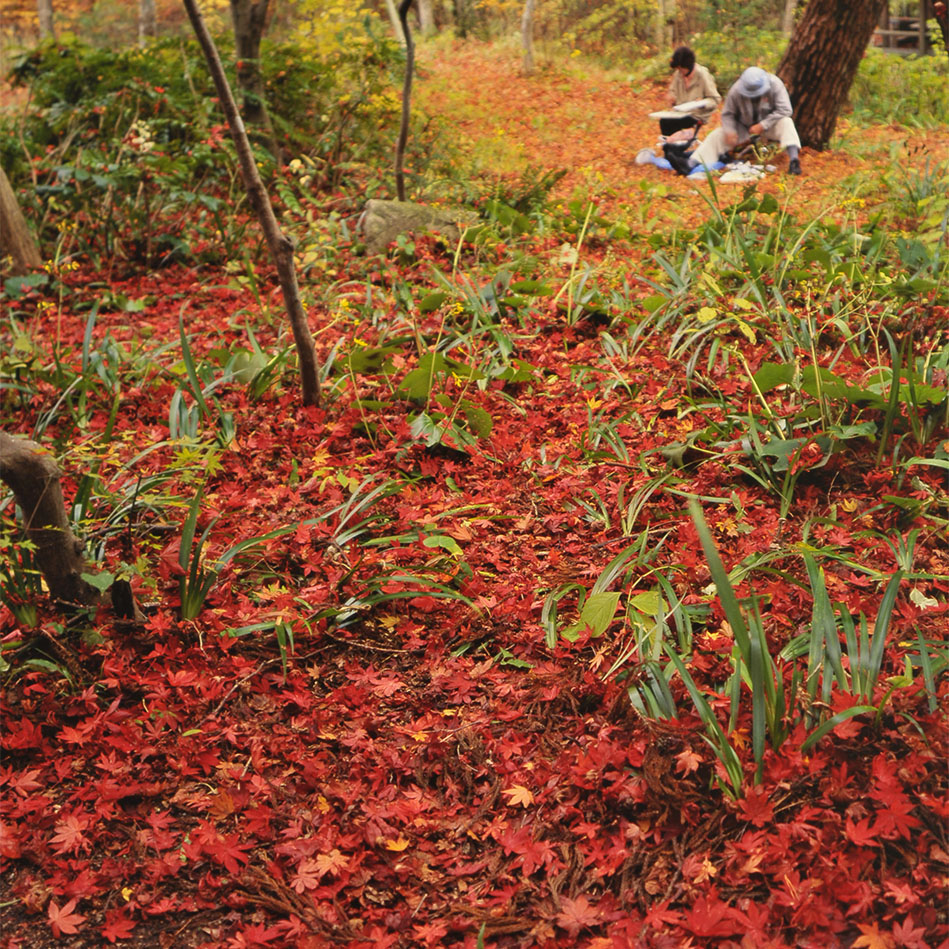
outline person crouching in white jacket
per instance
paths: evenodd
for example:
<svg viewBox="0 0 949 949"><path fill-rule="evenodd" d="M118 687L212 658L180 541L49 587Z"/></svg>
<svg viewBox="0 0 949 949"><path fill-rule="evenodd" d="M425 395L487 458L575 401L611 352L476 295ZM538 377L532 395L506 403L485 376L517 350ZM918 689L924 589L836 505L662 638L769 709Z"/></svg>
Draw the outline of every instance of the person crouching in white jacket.
<svg viewBox="0 0 949 949"><path fill-rule="evenodd" d="M800 140L792 118L792 107L786 87L779 77L757 67L749 67L728 91L721 115L721 127L713 131L691 156L692 164L710 166L729 150L748 141L754 136L776 142L787 151L789 161L788 174L801 175L801 167L799 158Z"/></svg>

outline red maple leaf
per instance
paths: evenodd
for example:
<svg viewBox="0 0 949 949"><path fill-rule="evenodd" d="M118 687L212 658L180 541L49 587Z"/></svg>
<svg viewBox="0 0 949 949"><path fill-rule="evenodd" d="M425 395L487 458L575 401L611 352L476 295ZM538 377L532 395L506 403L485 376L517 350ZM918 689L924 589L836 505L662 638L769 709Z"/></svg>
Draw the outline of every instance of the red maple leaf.
<svg viewBox="0 0 949 949"><path fill-rule="evenodd" d="M51 843L58 845L55 853L62 854L72 851L77 852L81 849L88 849L89 845L83 832L89 823L89 819L78 815L68 815L62 820L57 822Z"/></svg>
<svg viewBox="0 0 949 949"><path fill-rule="evenodd" d="M865 818L855 823L849 819L846 822L846 832L849 839L855 844L859 846L879 846L876 836L878 832L878 827L870 828L870 818Z"/></svg>
<svg viewBox="0 0 949 949"><path fill-rule="evenodd" d="M683 926L700 938L707 938L733 935L742 931L743 927L740 921L741 914L722 901L713 890L708 895L699 897L687 913Z"/></svg>
<svg viewBox="0 0 949 949"><path fill-rule="evenodd" d="M907 949L927 949L926 932L925 928L915 928L911 917L907 916L903 923L894 923L892 929L893 935L898 945Z"/></svg>
<svg viewBox="0 0 949 949"><path fill-rule="evenodd" d="M48 909L48 916L53 933L57 938L63 934L73 934L78 933L80 924L84 922L86 917L80 914L74 914L73 911L78 901L74 898L60 908L55 901L51 900Z"/></svg>
<svg viewBox="0 0 949 949"><path fill-rule="evenodd" d="M126 938L131 935L137 923L125 915L124 909L106 911L106 921L101 931L101 935L110 943L114 943L118 940Z"/></svg>
<svg viewBox="0 0 949 949"><path fill-rule="evenodd" d="M561 899L561 911L557 916L557 924L572 936L576 936L583 928L596 925L600 921L601 915L595 905L591 905L585 895L581 894L575 899L565 898Z"/></svg>
<svg viewBox="0 0 949 949"><path fill-rule="evenodd" d="M770 822L773 818L773 807L763 787L756 787L749 790L745 797L740 801L738 806L745 818L755 826L760 827Z"/></svg>

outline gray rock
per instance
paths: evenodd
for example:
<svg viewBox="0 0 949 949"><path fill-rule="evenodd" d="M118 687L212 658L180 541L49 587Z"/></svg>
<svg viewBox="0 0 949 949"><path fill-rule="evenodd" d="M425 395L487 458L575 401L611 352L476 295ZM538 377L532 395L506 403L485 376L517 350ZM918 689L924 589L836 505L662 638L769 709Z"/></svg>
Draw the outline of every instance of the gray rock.
<svg viewBox="0 0 949 949"><path fill-rule="evenodd" d="M372 254L384 252L387 246L401 234L438 233L450 242L458 242L465 227L478 223L478 217L473 211L455 208L435 208L412 202L373 199L368 201L359 222L358 229L362 234L368 252Z"/></svg>

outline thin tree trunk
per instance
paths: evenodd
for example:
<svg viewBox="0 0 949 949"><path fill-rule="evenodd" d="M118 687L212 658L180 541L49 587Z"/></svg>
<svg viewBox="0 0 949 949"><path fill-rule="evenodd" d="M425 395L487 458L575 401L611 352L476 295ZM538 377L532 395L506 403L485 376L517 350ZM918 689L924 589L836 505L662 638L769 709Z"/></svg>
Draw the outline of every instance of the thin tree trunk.
<svg viewBox="0 0 949 949"><path fill-rule="evenodd" d="M535 0L525 0L521 21L521 28L522 44L524 52L523 65L523 71L528 75L533 73L535 67L533 45L533 16L535 5Z"/></svg>
<svg viewBox="0 0 949 949"><path fill-rule="evenodd" d="M428 35L432 33L435 27L432 0L419 0L418 5L420 32L424 35Z"/></svg>
<svg viewBox="0 0 949 949"><path fill-rule="evenodd" d="M37 0L37 4L39 36L40 41L50 38L55 38L54 14L53 9L52 0Z"/></svg>
<svg viewBox="0 0 949 949"><path fill-rule="evenodd" d="M292 328L300 366L303 405L318 406L320 399L319 384L315 348L300 297L293 257L293 245L289 238L280 230L268 195L261 180L246 131L215 46L197 6L196 0L182 0L210 70L237 152L243 181L250 202L262 229L278 272L285 305Z"/></svg>
<svg viewBox="0 0 949 949"><path fill-rule="evenodd" d="M34 441L0 432L0 479L10 488L22 513L24 529L27 537L35 546L35 558L52 597L61 605L80 607L94 603L98 597L97 591L81 577L86 568L81 544L72 532L67 516L60 483L62 473L52 456Z"/></svg>
<svg viewBox="0 0 949 949"><path fill-rule="evenodd" d="M793 34L795 14L797 4L797 0L785 0L784 10L782 20L782 30L783 34L789 37Z"/></svg>
<svg viewBox="0 0 949 949"><path fill-rule="evenodd" d="M400 23L399 14L395 4L394 0L385 0L386 8L394 34L400 44L405 44L404 34Z"/></svg>
<svg viewBox="0 0 949 949"><path fill-rule="evenodd" d="M395 173L397 197L399 201L406 201L403 163L409 128L411 91L414 67L414 46L407 18L408 12L412 4L412 0L402 0L398 11L400 23L403 31L406 49L406 67L403 88L400 130L396 148L395 167Z"/></svg>
<svg viewBox="0 0 949 949"><path fill-rule="evenodd" d="M14 192L2 167L0 167L0 259L9 256L12 261L12 273L20 275L41 267L43 262L38 248L20 208Z"/></svg>
<svg viewBox="0 0 949 949"><path fill-rule="evenodd" d="M842 0L808 0L777 71L786 84L795 108L794 119L803 144L820 149L826 146L833 134L840 109L846 100L861 59L887 0L867 0L859 3Z"/></svg>
<svg viewBox="0 0 949 949"><path fill-rule="evenodd" d="M667 0L657 0L657 5L654 34L654 39L657 49L662 50L665 46L665 34L666 4Z"/></svg>
<svg viewBox="0 0 949 949"><path fill-rule="evenodd" d="M157 24L155 0L139 0L139 21L138 38L140 47L145 48L149 42L155 38L157 33Z"/></svg>

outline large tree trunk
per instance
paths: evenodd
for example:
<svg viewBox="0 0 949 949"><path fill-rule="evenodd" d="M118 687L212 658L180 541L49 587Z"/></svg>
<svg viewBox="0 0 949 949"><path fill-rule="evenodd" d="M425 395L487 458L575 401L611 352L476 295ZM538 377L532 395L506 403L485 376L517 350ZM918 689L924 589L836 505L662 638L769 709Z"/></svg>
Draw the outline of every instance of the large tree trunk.
<svg viewBox="0 0 949 949"><path fill-rule="evenodd" d="M138 37L140 47L144 48L149 42L155 38L157 31L157 24L155 0L139 0L139 22Z"/></svg>
<svg viewBox="0 0 949 949"><path fill-rule="evenodd" d="M0 260L8 256L12 259L12 273L20 275L42 266L42 259L4 170L0 166Z"/></svg>
<svg viewBox="0 0 949 949"><path fill-rule="evenodd" d="M0 479L9 486L22 513L24 529L28 538L35 546L35 557L51 595L57 602L73 607L88 605L96 601L98 594L81 576L86 568L81 544L72 532L66 513L60 482L62 474L54 459L38 444L26 438L12 436L0 431Z"/></svg>
<svg viewBox="0 0 949 949"><path fill-rule="evenodd" d="M861 59L882 12L886 8L887 0L864 0L858 3L847 0L808 0L777 71L787 86L795 109L794 120L803 144L819 149L826 147L834 131L838 114L846 99Z"/></svg>
<svg viewBox="0 0 949 949"><path fill-rule="evenodd" d="M300 296L293 256L293 243L280 229L268 195L259 174L247 134L214 43L194 0L182 0L185 8L208 65L237 151L242 177L248 198L262 229L278 273L284 300L292 328L300 366L303 404L310 406L319 405L320 397L315 347Z"/></svg>
<svg viewBox="0 0 949 949"><path fill-rule="evenodd" d="M37 4L39 35L40 41L50 38L55 38L54 18L52 0L37 0Z"/></svg>
<svg viewBox="0 0 949 949"><path fill-rule="evenodd" d="M242 93L243 117L247 123L264 130L277 162L280 157L266 105L263 81L260 70L260 45L266 25L269 0L229 0L234 31L238 86Z"/></svg>

